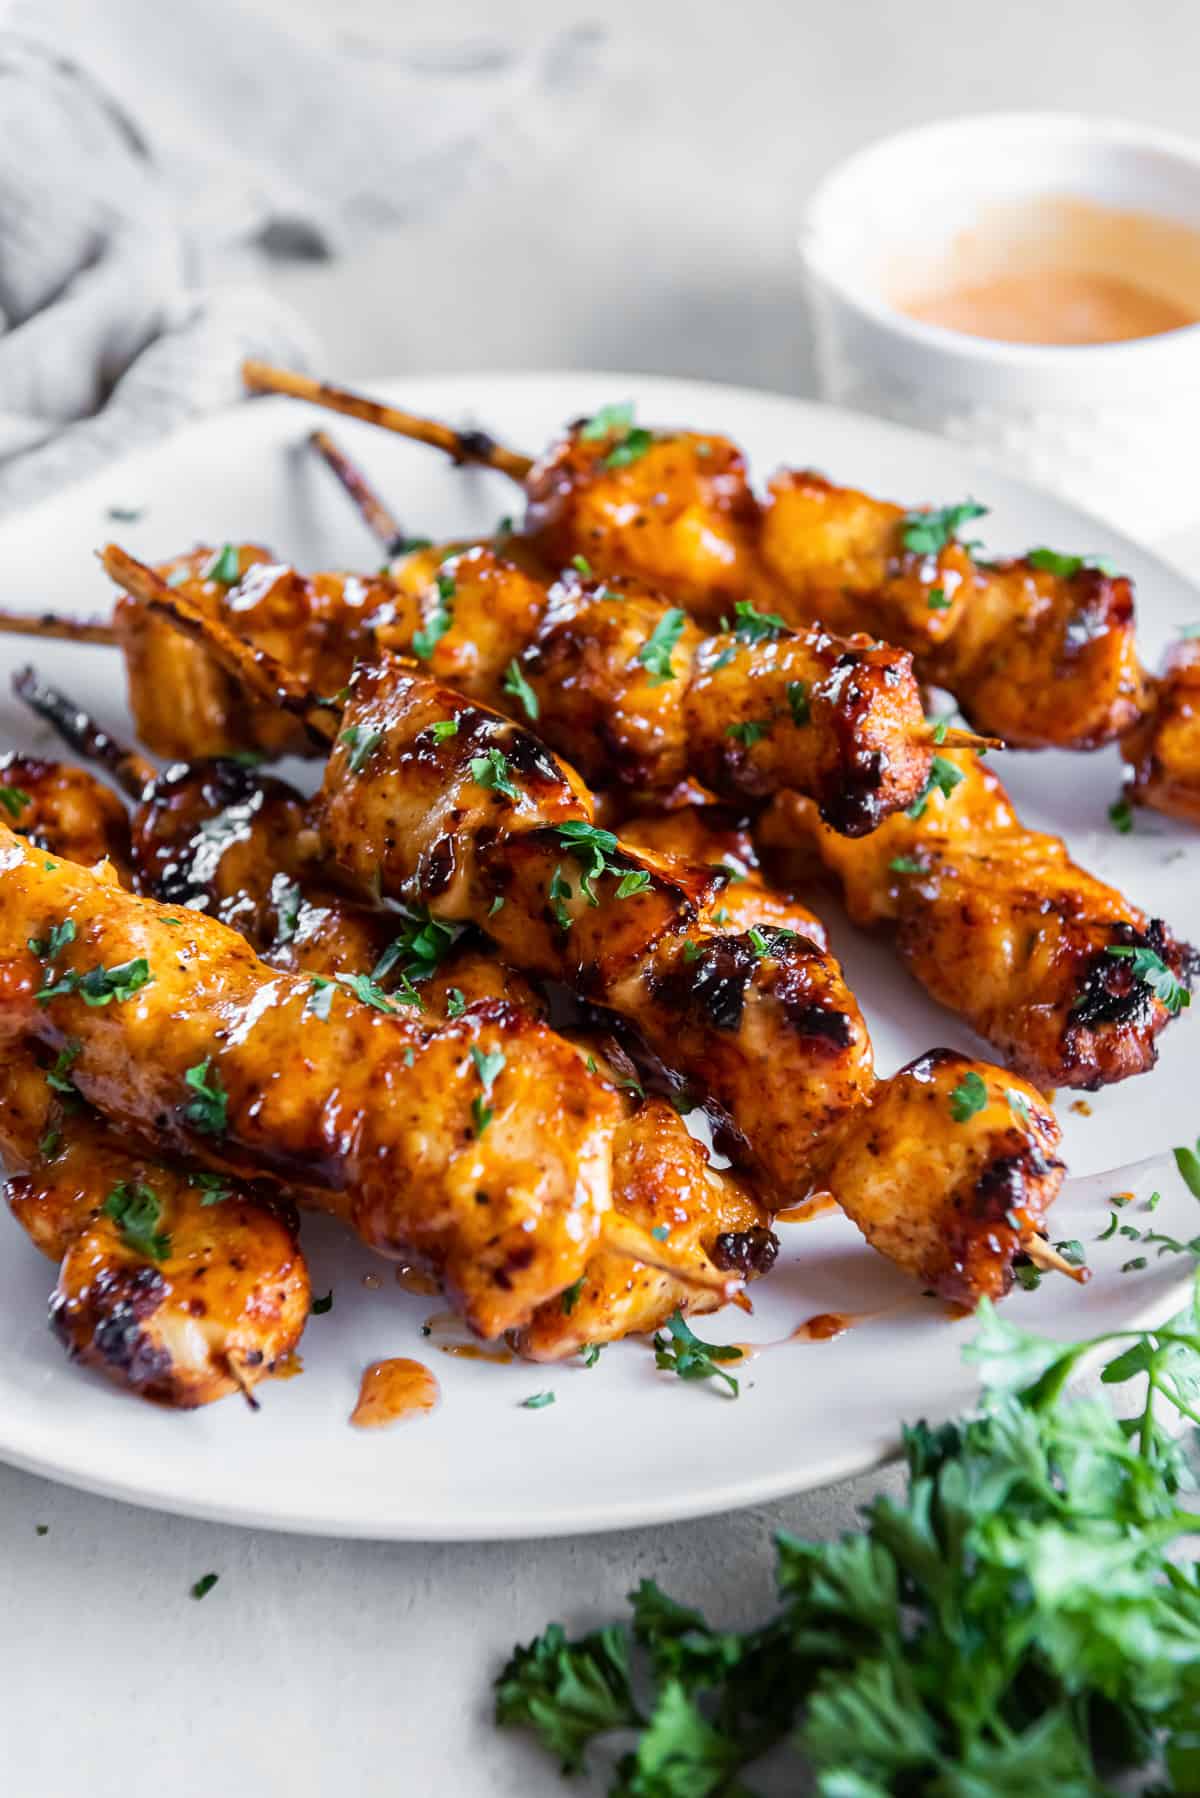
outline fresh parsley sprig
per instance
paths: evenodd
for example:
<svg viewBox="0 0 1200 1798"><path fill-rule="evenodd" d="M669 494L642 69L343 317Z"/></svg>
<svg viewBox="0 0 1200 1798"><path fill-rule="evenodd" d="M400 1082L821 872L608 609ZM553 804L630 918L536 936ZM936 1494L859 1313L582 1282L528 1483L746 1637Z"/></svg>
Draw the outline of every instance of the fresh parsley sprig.
<svg viewBox="0 0 1200 1798"><path fill-rule="evenodd" d="M686 625L686 612L681 608L670 608L662 617L647 640L638 651L635 660L647 670L651 686L658 686L676 679L671 657Z"/></svg>
<svg viewBox="0 0 1200 1798"><path fill-rule="evenodd" d="M735 1346L708 1343L694 1335L678 1309L667 1321L667 1336L657 1332L653 1339L656 1367L676 1374L680 1379L692 1381L716 1378L725 1384L733 1398L739 1397L739 1381L717 1364L744 1360L744 1350Z"/></svg>
<svg viewBox="0 0 1200 1798"><path fill-rule="evenodd" d="M925 511L908 512L904 517L901 526L901 541L906 550L922 556L935 556L952 544L960 541L958 533L965 524L988 513L988 508L971 500L954 505ZM970 552L980 548L979 542L962 542L962 547Z"/></svg>
<svg viewBox="0 0 1200 1798"><path fill-rule="evenodd" d="M1173 1017L1191 1004L1191 995L1188 989L1152 948L1139 946L1109 946L1107 953L1111 956L1130 960L1133 977L1142 982Z"/></svg>

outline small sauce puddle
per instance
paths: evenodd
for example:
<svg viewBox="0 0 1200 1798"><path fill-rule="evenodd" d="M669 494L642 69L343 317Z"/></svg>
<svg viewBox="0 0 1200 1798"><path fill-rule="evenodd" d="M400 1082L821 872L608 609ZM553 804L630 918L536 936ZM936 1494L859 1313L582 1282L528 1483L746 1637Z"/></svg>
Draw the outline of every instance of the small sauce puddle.
<svg viewBox="0 0 1200 1798"><path fill-rule="evenodd" d="M733 1345L741 1350L744 1361L754 1359L767 1350L784 1347L796 1342L821 1342L832 1341L860 1323L868 1321L881 1313L848 1314L840 1313L818 1313L801 1323L785 1337L766 1342L738 1342Z"/></svg>
<svg viewBox="0 0 1200 1798"><path fill-rule="evenodd" d="M831 1193L821 1192L794 1206L775 1214L772 1220L772 1224L801 1224L809 1222L823 1215L838 1211L837 1201Z"/></svg>
<svg viewBox="0 0 1200 1798"><path fill-rule="evenodd" d="M515 1358L512 1352L503 1346L495 1346L470 1340L444 1339L443 1332L449 1327L462 1329L462 1321L456 1312L443 1311L432 1314L426 1319L422 1333L433 1338L433 1344L441 1353L454 1357L509 1365Z"/></svg>
<svg viewBox="0 0 1200 1798"><path fill-rule="evenodd" d="M385 1428L408 1417L426 1415L436 1407L440 1398L439 1384L433 1373L421 1362L406 1358L392 1358L375 1362L366 1368L361 1379L358 1400L350 1418L351 1425L365 1429Z"/></svg>

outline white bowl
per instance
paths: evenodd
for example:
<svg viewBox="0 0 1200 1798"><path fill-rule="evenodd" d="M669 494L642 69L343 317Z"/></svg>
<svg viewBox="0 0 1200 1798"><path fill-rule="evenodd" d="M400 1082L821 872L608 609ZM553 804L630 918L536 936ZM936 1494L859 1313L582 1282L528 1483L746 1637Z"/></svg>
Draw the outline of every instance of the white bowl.
<svg viewBox="0 0 1200 1798"><path fill-rule="evenodd" d="M1064 115L991 114L936 122L879 142L852 156L825 180L808 206L801 242L812 307L819 378L826 398L948 436L1148 538L1164 535L1200 519L1200 489L1194 450L1200 410L1200 324L1117 344L1054 346L982 339L919 321L898 310L889 295L915 291L922 275L946 266L951 245L985 215L1053 196L1147 213L1200 231L1200 144L1134 124ZM916 500L938 496L906 495L899 470L895 497Z"/></svg>

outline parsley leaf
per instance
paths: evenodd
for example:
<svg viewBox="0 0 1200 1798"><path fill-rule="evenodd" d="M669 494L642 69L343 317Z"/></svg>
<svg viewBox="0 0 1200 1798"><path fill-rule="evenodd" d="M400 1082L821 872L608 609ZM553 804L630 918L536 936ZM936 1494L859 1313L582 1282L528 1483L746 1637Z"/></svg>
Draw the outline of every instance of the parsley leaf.
<svg viewBox="0 0 1200 1798"><path fill-rule="evenodd" d="M643 457L652 445L653 439L651 432L641 427L633 427L620 438L602 459L602 466L607 469L612 469L627 466Z"/></svg>
<svg viewBox="0 0 1200 1798"><path fill-rule="evenodd" d="M1029 551L1024 559L1032 567L1065 579L1071 579L1084 569L1095 569L1110 575L1114 572L1114 565L1105 559L1096 557L1062 554L1046 547L1039 547Z"/></svg>
<svg viewBox="0 0 1200 1798"><path fill-rule="evenodd" d="M634 406L632 402L619 402L600 407L581 428L579 434L581 441L599 441L618 431L626 431L634 422Z"/></svg>
<svg viewBox="0 0 1200 1798"><path fill-rule="evenodd" d="M751 601L738 601L735 605L736 622L734 626L734 634L744 642L751 645L789 634L790 627L779 614L759 612Z"/></svg>
<svg viewBox="0 0 1200 1798"><path fill-rule="evenodd" d="M571 929L573 920L565 902L573 897L573 888L565 878L560 864L555 869L548 888L548 895L552 911L560 928L565 932Z"/></svg>
<svg viewBox="0 0 1200 1798"><path fill-rule="evenodd" d="M508 665L502 685L502 690L520 701L529 720L536 722L539 716L539 700L514 657Z"/></svg>
<svg viewBox="0 0 1200 1798"><path fill-rule="evenodd" d="M472 1102L472 1113L477 1137L483 1135L494 1115L492 1109L488 1107L485 1101L491 1094L495 1081L506 1065L506 1058L502 1049L487 1053L477 1045L471 1045L470 1056L483 1087L483 1098L477 1096Z"/></svg>
<svg viewBox="0 0 1200 1798"><path fill-rule="evenodd" d="M906 815L913 820L919 820L925 813L930 796L936 789L948 800L955 789L965 777L961 769L946 757L934 755L931 762L930 772L925 786L914 802L907 809Z"/></svg>
<svg viewBox="0 0 1200 1798"><path fill-rule="evenodd" d="M958 540L958 533L963 525L976 518L986 515L988 508L969 500L959 504L927 511L917 511L906 514L901 524L901 541L906 550L921 556L934 556ZM962 546L969 550L977 548L977 544L969 543Z"/></svg>
<svg viewBox="0 0 1200 1798"><path fill-rule="evenodd" d="M214 1572L208 1572L199 1578L190 1589L190 1596L195 1600L200 1601L211 1591L218 1581L219 1576Z"/></svg>
<svg viewBox="0 0 1200 1798"><path fill-rule="evenodd" d="M578 552L571 558L571 567L585 579L591 578L593 574L593 569L585 556Z"/></svg>
<svg viewBox="0 0 1200 1798"><path fill-rule="evenodd" d="M952 602L946 595L944 588L936 586L929 590L927 598L927 609L933 611L944 611L950 608Z"/></svg>
<svg viewBox="0 0 1200 1798"><path fill-rule="evenodd" d="M340 973L334 977L337 983L347 990L363 1004L377 1011L394 1014L398 1004L411 1003L421 1004L420 997L413 992L388 996L372 977L364 973Z"/></svg>
<svg viewBox="0 0 1200 1798"><path fill-rule="evenodd" d="M561 1309L565 1315L570 1315L574 1309L582 1292L585 1281L585 1276L580 1276L573 1284L563 1290L560 1296Z"/></svg>
<svg viewBox="0 0 1200 1798"><path fill-rule="evenodd" d="M228 1096L223 1087L218 1070L212 1069L212 1056L184 1071L184 1082L194 1096L185 1106L183 1115L187 1122L203 1134L220 1135L225 1132L227 1121Z"/></svg>
<svg viewBox="0 0 1200 1798"><path fill-rule="evenodd" d="M1128 797L1122 795L1108 809L1108 818L1114 829L1120 834L1130 834L1134 827L1134 813L1132 804Z"/></svg>
<svg viewBox="0 0 1200 1798"><path fill-rule="evenodd" d="M347 745L350 752L348 762L349 773L356 775L360 772L383 740L384 733L381 729L369 730L357 725L352 725L340 733L340 741Z"/></svg>
<svg viewBox="0 0 1200 1798"><path fill-rule="evenodd" d="M733 724L726 728L725 735L740 742L747 748L751 748L770 733L772 726L772 719L749 720Z"/></svg>
<svg viewBox="0 0 1200 1798"><path fill-rule="evenodd" d="M236 584L240 578L240 560L237 548L234 544L226 542L220 550L215 553L204 570L201 578L229 586Z"/></svg>
<svg viewBox="0 0 1200 1798"><path fill-rule="evenodd" d="M793 680L788 683L786 691L792 722L797 727L807 726L811 721L811 711L808 682Z"/></svg>
<svg viewBox="0 0 1200 1798"><path fill-rule="evenodd" d="M35 996L38 1003L45 1006L55 997L78 994L90 1008L104 1007L114 1001L126 1002L153 980L148 961L143 956L109 969L98 966L81 975L76 970L69 970L56 980L40 989Z"/></svg>
<svg viewBox="0 0 1200 1798"><path fill-rule="evenodd" d="M462 1016L466 1008L466 999L461 989L452 987L447 990L446 1007L446 1014L449 1019L454 1020Z"/></svg>
<svg viewBox="0 0 1200 1798"><path fill-rule="evenodd" d="M322 1021L328 1021L332 1002L336 989L333 979L324 976L310 975L310 991L305 1003L304 1012L312 1015Z"/></svg>
<svg viewBox="0 0 1200 1798"><path fill-rule="evenodd" d="M11 785L0 784L0 803L14 820L18 819L25 807L32 803L32 796L22 789Z"/></svg>
<svg viewBox="0 0 1200 1798"><path fill-rule="evenodd" d="M742 1349L732 1345L709 1344L696 1337L678 1310L667 1321L668 1336L656 1332L653 1341L656 1367L674 1372L679 1378L690 1381L716 1378L725 1384L734 1398L739 1397L739 1382L717 1363L739 1361L744 1358Z"/></svg>
<svg viewBox="0 0 1200 1798"><path fill-rule="evenodd" d="M101 1206L102 1213L116 1223L123 1239L138 1255L157 1262L164 1260L170 1255L171 1237L159 1228L163 1220L163 1208L153 1189L142 1183L121 1182L111 1190Z"/></svg>
<svg viewBox="0 0 1200 1798"><path fill-rule="evenodd" d="M1134 977L1144 983L1172 1017L1191 1004L1191 995L1187 988L1166 965L1158 954L1148 947L1110 946L1106 952L1111 956L1130 960Z"/></svg>
<svg viewBox="0 0 1200 1798"><path fill-rule="evenodd" d="M484 789L496 791L513 800L521 798L519 790L510 778L508 760L497 746L491 746L481 755L470 759L470 770L473 780Z"/></svg>
<svg viewBox="0 0 1200 1798"><path fill-rule="evenodd" d="M75 1039L71 1039L64 1046L46 1075L46 1083L52 1090L65 1095L77 1096L75 1087L67 1077L69 1070L82 1051L82 1043Z"/></svg>
<svg viewBox="0 0 1200 1798"><path fill-rule="evenodd" d="M670 658L685 628L686 616L684 609L675 607L667 611L636 655L636 661L648 670L651 686L659 686L676 678Z"/></svg>
<svg viewBox="0 0 1200 1798"><path fill-rule="evenodd" d="M955 1122L962 1123L986 1107L988 1100L987 1084L976 1071L970 1069L952 1092L950 1102L951 1115Z"/></svg>
<svg viewBox="0 0 1200 1798"><path fill-rule="evenodd" d="M625 1632L614 1626L569 1643L561 1625L553 1624L526 1647L517 1647L496 1683L496 1717L499 1724L533 1729L548 1752L558 1758L563 1774L572 1774L583 1768L587 1748L594 1738L613 1730L640 1726L643 1721L634 1703L629 1676L629 1654Z"/></svg>
<svg viewBox="0 0 1200 1798"><path fill-rule="evenodd" d="M554 1404L556 1400L554 1392L549 1390L536 1393L520 1401L521 1408L533 1410L544 1408Z"/></svg>
<svg viewBox="0 0 1200 1798"><path fill-rule="evenodd" d="M53 961L61 951L76 939L76 927L73 919L69 918L51 927L46 938L42 939L31 938L26 940L29 950L40 959L47 961Z"/></svg>
<svg viewBox="0 0 1200 1798"><path fill-rule="evenodd" d="M436 603L429 612L422 627L412 634L412 651L418 659L426 662L431 660L438 643L450 630L453 620L450 603L456 593L456 584L453 577L439 573L436 579Z"/></svg>
<svg viewBox="0 0 1200 1798"><path fill-rule="evenodd" d="M217 1173L202 1171L191 1175L191 1184L202 1193L201 1205L205 1207L223 1202L232 1196L233 1188L228 1177Z"/></svg>
<svg viewBox="0 0 1200 1798"><path fill-rule="evenodd" d="M313 1297L310 1308L310 1315L326 1315L333 1309L333 1290L331 1289L324 1297Z"/></svg>
<svg viewBox="0 0 1200 1798"><path fill-rule="evenodd" d="M459 726L457 719L436 720L430 727L435 743L440 744L458 734Z"/></svg>

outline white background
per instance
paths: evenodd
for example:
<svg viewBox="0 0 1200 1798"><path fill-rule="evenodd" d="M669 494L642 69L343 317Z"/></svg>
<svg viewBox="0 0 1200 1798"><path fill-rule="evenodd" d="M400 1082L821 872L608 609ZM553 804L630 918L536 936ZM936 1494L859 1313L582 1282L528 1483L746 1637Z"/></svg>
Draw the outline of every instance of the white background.
<svg viewBox="0 0 1200 1798"><path fill-rule="evenodd" d="M580 101L579 137L545 166L520 155L521 180L481 192L340 264L285 271L271 277L323 334L332 375L479 367L608 366L699 375L805 392L808 366L792 245L802 200L822 170L866 138L930 117L985 108L1033 106L1111 112L1183 130L1196 129L1200 17L1192 0L1010 0L1002 7L949 0L811 5L802 0L608 0L593 16L607 41L608 77ZM15 1796L72 1791L86 1798L352 1795L365 1798L537 1795L561 1789L545 1762L489 1724L489 1682L509 1646L557 1616L579 1625L614 1614L625 1591L646 1574L731 1621L752 1618L768 1603L773 1528L826 1533L843 1526L876 1479L764 1511L624 1536L490 1547L335 1544L194 1524L83 1496L0 1467L0 1782ZM277 0L279 11L406 44L485 34L530 37L580 17L547 0L441 0L435 9L370 0ZM221 1581L201 1605L188 1599L190 1583L211 1568Z"/></svg>

